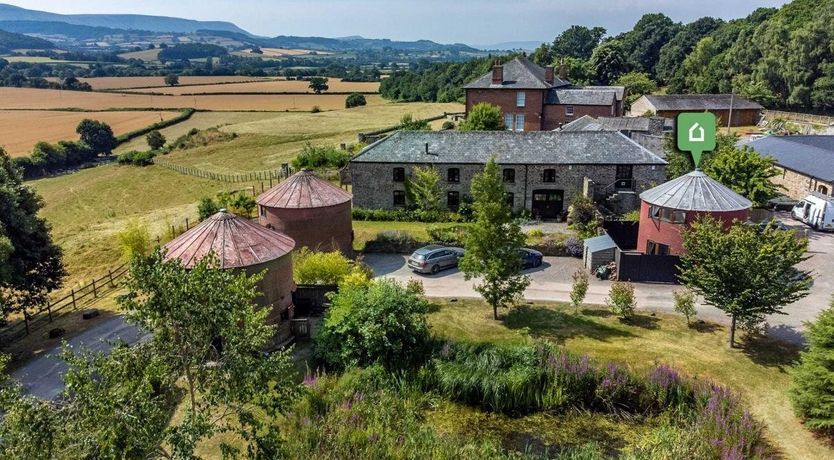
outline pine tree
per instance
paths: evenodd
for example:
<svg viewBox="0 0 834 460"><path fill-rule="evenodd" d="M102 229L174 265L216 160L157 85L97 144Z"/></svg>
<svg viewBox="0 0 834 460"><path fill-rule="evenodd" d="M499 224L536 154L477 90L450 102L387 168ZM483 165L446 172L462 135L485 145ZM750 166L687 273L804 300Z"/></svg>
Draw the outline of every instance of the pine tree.
<svg viewBox="0 0 834 460"><path fill-rule="evenodd" d="M793 386L791 390L791 396L795 411L800 417L804 419L806 424L813 429L829 432L834 432L834 301L831 307L821 312L816 321L808 326L806 333L809 346L808 350L802 353L800 364L796 368L793 375Z"/></svg>

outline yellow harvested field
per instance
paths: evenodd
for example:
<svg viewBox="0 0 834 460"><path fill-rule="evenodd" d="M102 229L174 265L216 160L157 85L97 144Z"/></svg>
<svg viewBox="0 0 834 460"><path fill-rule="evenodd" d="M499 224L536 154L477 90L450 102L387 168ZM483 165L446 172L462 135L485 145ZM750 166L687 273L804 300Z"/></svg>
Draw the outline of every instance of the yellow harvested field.
<svg viewBox="0 0 834 460"><path fill-rule="evenodd" d="M142 93L157 93L173 95L192 94L221 93L311 93L308 81L294 80L279 80L275 81L261 81L241 83L187 86L164 87L141 89L132 89L128 91ZM378 93L380 82L344 82L339 79L330 78L328 82L328 92L347 92Z"/></svg>
<svg viewBox="0 0 834 460"><path fill-rule="evenodd" d="M44 141L53 143L62 140L74 140L78 138L75 129L80 121L87 118L103 121L112 127L116 135L122 134L145 127L162 120L176 117L180 113L171 111L83 112L37 111L0 111L0 145L12 156L20 156L29 154L37 142Z"/></svg>
<svg viewBox="0 0 834 460"><path fill-rule="evenodd" d="M14 88L2 87L0 91L0 109L60 109L75 108L89 110L148 108L162 109L193 108L200 110L227 111L308 111L317 106L322 110L344 109L346 95L278 95L214 95L186 96L113 94L97 92L64 91L27 88ZM379 95L366 96L368 104L373 105L385 103Z"/></svg>
<svg viewBox="0 0 834 460"><path fill-rule="evenodd" d="M151 87L165 87L164 76L140 76L138 77L113 77L79 78L81 82L89 83L94 90L119 89L144 88ZM214 84L267 81L275 78L266 77L230 76L180 76L179 81L180 85L209 85ZM59 81L60 79L51 77L46 80L55 81Z"/></svg>

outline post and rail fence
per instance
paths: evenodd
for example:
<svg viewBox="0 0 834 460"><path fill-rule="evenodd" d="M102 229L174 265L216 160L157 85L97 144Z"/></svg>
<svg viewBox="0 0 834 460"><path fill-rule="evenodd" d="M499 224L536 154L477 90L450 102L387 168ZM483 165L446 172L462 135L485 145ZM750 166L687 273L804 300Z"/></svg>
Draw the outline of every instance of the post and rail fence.
<svg viewBox="0 0 834 460"><path fill-rule="evenodd" d="M286 163L279 169L272 170L254 171L239 173L221 173L178 164L163 159L153 158L153 163L157 165L184 175L218 181L233 183L241 183L263 181L283 180L292 175L296 171Z"/></svg>
<svg viewBox="0 0 834 460"><path fill-rule="evenodd" d="M96 300L105 297L118 289L129 271L128 263L124 263L113 269L108 270L107 274L93 280L89 283L80 287L72 288L68 294L56 300L50 302L36 312L24 312L22 320L7 325L0 329L0 344L4 345L29 335L38 329L51 323L58 318L68 313L92 306Z"/></svg>

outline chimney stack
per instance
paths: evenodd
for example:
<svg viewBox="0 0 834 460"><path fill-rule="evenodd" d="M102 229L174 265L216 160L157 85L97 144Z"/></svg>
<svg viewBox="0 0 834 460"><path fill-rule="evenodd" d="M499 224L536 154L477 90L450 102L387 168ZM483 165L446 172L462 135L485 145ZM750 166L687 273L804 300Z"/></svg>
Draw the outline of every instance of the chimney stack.
<svg viewBox="0 0 834 460"><path fill-rule="evenodd" d="M564 81L567 81L566 68L564 62L561 62L559 66L559 78Z"/></svg>
<svg viewBox="0 0 834 460"><path fill-rule="evenodd" d="M495 64L493 67L492 76L492 84L499 85L503 84L504 79L503 70L503 66L499 64Z"/></svg>
<svg viewBox="0 0 834 460"><path fill-rule="evenodd" d="M554 72L554 67L551 65L545 67L545 81L550 84L553 84L554 82L555 77Z"/></svg>

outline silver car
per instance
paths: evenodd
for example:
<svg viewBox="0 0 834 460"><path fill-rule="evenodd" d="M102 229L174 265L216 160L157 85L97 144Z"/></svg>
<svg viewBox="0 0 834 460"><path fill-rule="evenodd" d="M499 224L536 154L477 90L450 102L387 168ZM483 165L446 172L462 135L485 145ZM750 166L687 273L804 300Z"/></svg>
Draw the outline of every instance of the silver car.
<svg viewBox="0 0 834 460"><path fill-rule="evenodd" d="M408 260L408 267L419 273L428 273L435 274L442 270L458 266L459 260L463 257L464 251L462 248L439 246L441 245L429 245L419 249L412 254Z"/></svg>

